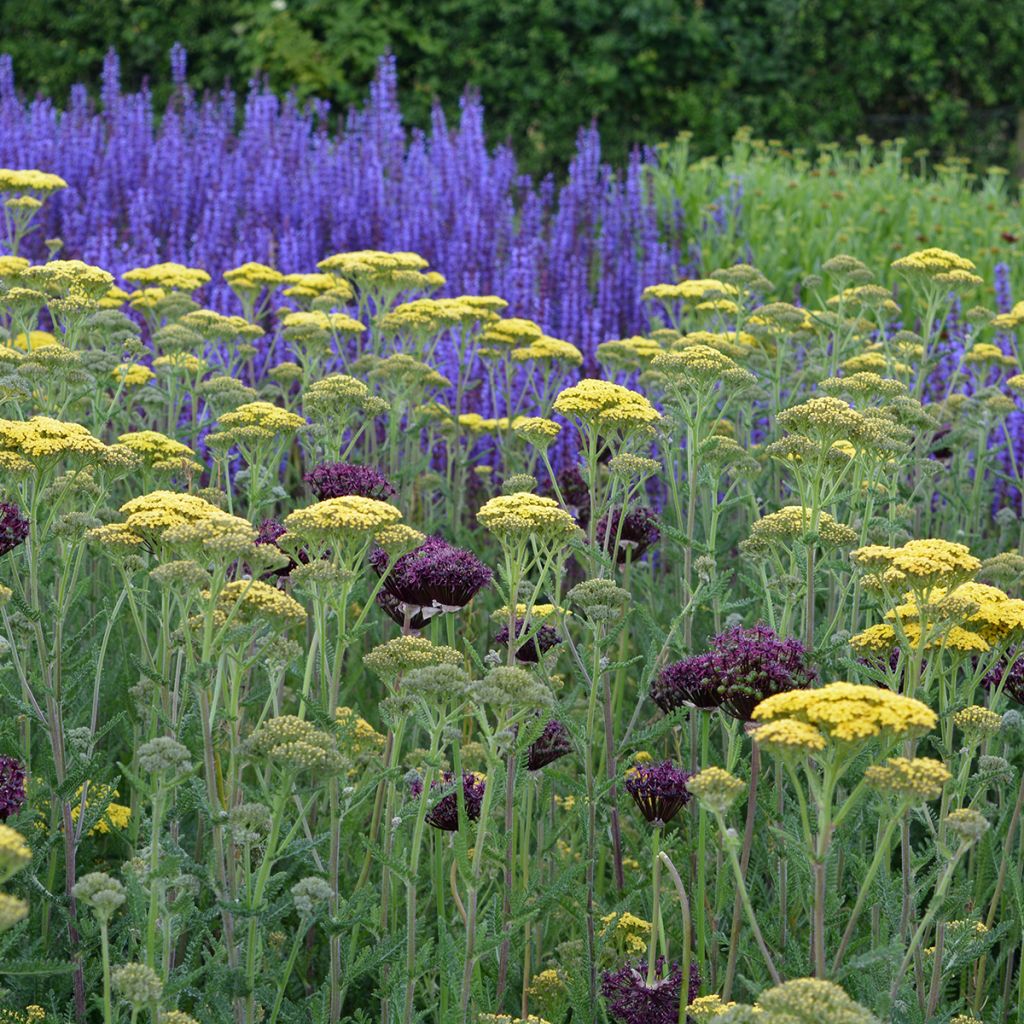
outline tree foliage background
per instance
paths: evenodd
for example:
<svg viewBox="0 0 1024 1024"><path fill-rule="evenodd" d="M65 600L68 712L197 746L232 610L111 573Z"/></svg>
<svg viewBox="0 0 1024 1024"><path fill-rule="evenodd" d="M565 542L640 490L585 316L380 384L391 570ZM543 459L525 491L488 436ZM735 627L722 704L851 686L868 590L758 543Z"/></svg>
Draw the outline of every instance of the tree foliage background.
<svg viewBox="0 0 1024 1024"><path fill-rule="evenodd" d="M493 141L510 140L529 170L558 168L573 151L577 129L596 117L609 158L620 161L633 145L671 140L681 129L693 131L695 153L721 152L740 124L791 146L852 139L861 132L879 138L899 135L940 155L953 149L986 163L1012 164L1018 108L1024 107L1024 4L981 0L510 0L209 0L0 0L5 30L0 48L12 54L18 85L28 93L42 91L61 104L76 81L96 89L104 53L112 47L119 52L125 86L136 87L148 78L159 105L169 90L168 50L180 40L189 51L189 80L200 90L243 85L253 75L265 75L276 89L329 99L341 110L362 99L380 53L390 50L398 59L404 110L412 124L425 124L435 98L452 113L466 85L480 89L488 111L487 129Z"/></svg>

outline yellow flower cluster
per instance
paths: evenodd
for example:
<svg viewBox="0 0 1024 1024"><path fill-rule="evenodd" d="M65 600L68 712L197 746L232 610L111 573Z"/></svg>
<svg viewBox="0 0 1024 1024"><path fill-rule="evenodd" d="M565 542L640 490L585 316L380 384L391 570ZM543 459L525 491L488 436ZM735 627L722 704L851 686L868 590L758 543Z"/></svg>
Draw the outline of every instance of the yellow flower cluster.
<svg viewBox="0 0 1024 1024"><path fill-rule="evenodd" d="M372 725L360 716L350 707L343 706L336 708L335 719L343 736L347 738L350 752L354 757L367 756L378 752L384 747L385 737L374 729Z"/></svg>
<svg viewBox="0 0 1024 1024"><path fill-rule="evenodd" d="M178 321L181 325L197 333L207 340L226 340L238 338L254 340L262 336L264 332L262 327L248 321L243 317L236 315L225 315L209 309L197 309L184 314Z"/></svg>
<svg viewBox="0 0 1024 1024"><path fill-rule="evenodd" d="M402 519L402 513L393 506L382 501L356 495L349 495L324 500L306 508L294 511L286 517L283 524L289 532L305 540L322 543L347 537L358 539L367 538L382 528L396 524Z"/></svg>
<svg viewBox="0 0 1024 1024"><path fill-rule="evenodd" d="M48 194L66 188L68 183L59 175L34 169L14 169L2 168L0 172L0 192L35 192L41 194Z"/></svg>
<svg viewBox="0 0 1024 1024"><path fill-rule="evenodd" d="M194 268L173 262L165 262L145 267L131 269L123 275L124 281L144 287L154 287L191 293L208 283L211 279L209 274L201 268Z"/></svg>
<svg viewBox="0 0 1024 1024"><path fill-rule="evenodd" d="M546 335L542 335L525 345L513 349L509 354L512 360L518 362L534 361L539 362L562 362L577 366L582 365L583 359L582 352L574 345L566 341Z"/></svg>
<svg viewBox="0 0 1024 1024"><path fill-rule="evenodd" d="M31 860L32 855L29 847L22 836L14 829L4 824L0 824L0 882L5 880L28 864Z"/></svg>
<svg viewBox="0 0 1024 1024"><path fill-rule="evenodd" d="M932 800L940 796L943 786L953 777L943 762L929 758L892 757L883 765L872 765L865 770L864 778L871 786L909 798Z"/></svg>
<svg viewBox="0 0 1024 1024"><path fill-rule="evenodd" d="M156 357L153 361L153 366L161 369L165 367L172 371L176 371L189 375L198 375L206 371L208 365L206 361L192 354L184 352L176 352L169 355L163 355Z"/></svg>
<svg viewBox="0 0 1024 1024"><path fill-rule="evenodd" d="M953 717L954 724L970 738L979 739L985 736L994 734L1000 730L1002 720L1001 716L987 708L977 705L972 705L955 713Z"/></svg>
<svg viewBox="0 0 1024 1024"><path fill-rule="evenodd" d="M928 706L919 701L879 687L836 682L813 690L795 690L773 695L758 704L754 711L754 719L759 722L790 718L812 725L834 742L854 743L881 736L897 738L919 735L935 727L938 717Z"/></svg>
<svg viewBox="0 0 1024 1024"><path fill-rule="evenodd" d="M651 370L662 375L673 384L694 388L705 388L720 381L734 385L752 384L756 379L752 373L740 367L731 356L710 345L696 343L655 356L651 362Z"/></svg>
<svg viewBox="0 0 1024 1024"><path fill-rule="evenodd" d="M688 1017L692 1019L696 1024L709 1024L718 1016L735 1007L736 1003L732 1001L726 1002L717 994L698 997L688 1005L687 1010Z"/></svg>
<svg viewBox="0 0 1024 1024"><path fill-rule="evenodd" d="M89 783L85 806L87 811L95 805L106 804L99 820L91 827L88 834L91 836L109 834L112 829L125 830L131 819L131 807L115 802L115 798L119 797L119 791L103 784L95 784ZM73 822L77 823L80 812L83 787L79 786L74 799L71 803L71 817Z"/></svg>
<svg viewBox="0 0 1024 1024"><path fill-rule="evenodd" d="M157 431L149 430L141 430L119 435L118 442L129 449L146 465L158 471L196 471L203 467L195 460L195 453L190 447Z"/></svg>
<svg viewBox="0 0 1024 1024"><path fill-rule="evenodd" d="M265 720L251 735L246 745L250 757L264 760L288 770L298 771L303 770L321 772L337 771L345 763L334 738L307 721L291 714Z"/></svg>
<svg viewBox="0 0 1024 1024"><path fill-rule="evenodd" d="M957 625L946 625L937 633L926 628L924 635L923 649L927 651L939 651L944 650L962 653L984 653L990 649L989 643L977 633ZM855 650L880 654L890 652L901 640L895 628L887 623L874 625L851 637L850 643ZM915 649L923 644L921 625L914 621L901 622L902 632L909 647Z"/></svg>
<svg viewBox="0 0 1024 1024"><path fill-rule="evenodd" d="M414 334L432 335L457 327L468 327L477 323L496 320L495 301L507 304L495 297L489 299L470 296L461 296L454 298L421 298L397 305L377 319L377 326L386 337L406 332Z"/></svg>
<svg viewBox="0 0 1024 1024"><path fill-rule="evenodd" d="M724 814L728 809L746 790L746 783L720 767L709 766L690 778L686 784L688 789L706 809L715 814Z"/></svg>
<svg viewBox="0 0 1024 1024"><path fill-rule="evenodd" d="M512 423L512 430L533 446L542 449L546 449L554 442L561 430L561 425L555 421L541 417L516 417Z"/></svg>
<svg viewBox="0 0 1024 1024"><path fill-rule="evenodd" d="M519 540L529 537L547 540L566 540L577 531L576 520L553 499L525 492L518 492L513 494L497 496L487 501L476 514L480 523L501 539Z"/></svg>
<svg viewBox="0 0 1024 1024"><path fill-rule="evenodd" d="M20 351L32 351L39 348L59 345L55 336L50 332L39 330L33 330L28 333L22 332L15 335L10 341L10 345Z"/></svg>
<svg viewBox="0 0 1024 1024"><path fill-rule="evenodd" d="M357 334L366 330L366 325L344 313L312 310L289 312L282 320L285 336L292 340L300 339L311 331L324 332L335 334Z"/></svg>
<svg viewBox="0 0 1024 1024"><path fill-rule="evenodd" d="M761 747L771 752L783 756L794 753L812 753L822 750L826 745L825 737L815 726L798 719L779 718L759 726L752 734Z"/></svg>
<svg viewBox="0 0 1024 1024"><path fill-rule="evenodd" d="M601 937L611 934L615 941L622 945L627 953L632 954L642 953L646 950L651 928L651 923L628 912L618 913L614 912L602 917L602 924Z"/></svg>
<svg viewBox="0 0 1024 1024"><path fill-rule="evenodd" d="M214 505L194 495L164 490L158 490L126 502L119 511L126 517L124 523L106 525L89 531L89 538L100 543L111 542L121 545L134 546L163 541L165 532L170 529L209 520L222 518L226 515Z"/></svg>
<svg viewBox="0 0 1024 1024"><path fill-rule="evenodd" d="M222 414L217 421L219 426L232 430L238 428L257 429L271 436L298 431L307 426L305 419L298 415L267 401L254 401L240 406L235 410Z"/></svg>
<svg viewBox="0 0 1024 1024"><path fill-rule="evenodd" d="M26 421L0 420L0 450L16 457L3 467L9 470L17 467L17 461L39 467L61 459L97 464L109 461L110 449L80 424L61 421L45 416L35 416Z"/></svg>
<svg viewBox="0 0 1024 1024"><path fill-rule="evenodd" d="M415 669L444 665L462 666L464 660L459 651L447 646L434 644L425 638L411 635L402 635L374 648L365 655L363 659L365 665L373 672L385 680L393 679Z"/></svg>
<svg viewBox="0 0 1024 1024"><path fill-rule="evenodd" d="M282 273L271 267L257 262L247 262L239 266L228 270L223 273L223 278L234 290L242 292L258 291L264 288L274 288L284 282L285 277Z"/></svg>
<svg viewBox="0 0 1024 1024"><path fill-rule="evenodd" d="M23 273L23 280L27 285L52 297L66 297L71 300L72 305L94 303L109 291L113 284L113 276L104 269L76 260L52 260L44 264L30 267Z"/></svg>
<svg viewBox="0 0 1024 1024"><path fill-rule="evenodd" d="M111 372L112 376L125 387L137 387L145 385L155 378L155 373L148 367L142 364L134 363L124 363L113 368Z"/></svg>
<svg viewBox="0 0 1024 1024"><path fill-rule="evenodd" d="M743 549L755 553L770 549L780 539L806 539L813 521L813 511L802 506L787 506L765 516L752 525L750 535L742 544ZM856 542L857 534L853 529L836 521L828 512L818 512L817 539L821 544L836 547L849 546Z"/></svg>
<svg viewBox="0 0 1024 1024"><path fill-rule="evenodd" d="M661 419L661 415L643 395L617 384L599 379L587 378L561 392L554 401L554 410L565 416L574 417L601 433L620 431L648 430Z"/></svg>
<svg viewBox="0 0 1024 1024"><path fill-rule="evenodd" d="M511 317L497 320L489 324L481 336L481 341L485 344L512 347L522 344L528 344L543 336L543 331L540 326L533 321L528 319Z"/></svg>
<svg viewBox="0 0 1024 1024"><path fill-rule="evenodd" d="M645 368L654 357L665 351L657 340L644 336L634 336L628 338L610 341L599 344L596 351L597 357L600 362L615 369L632 370Z"/></svg>
<svg viewBox="0 0 1024 1024"><path fill-rule="evenodd" d="M643 289L642 298L646 300L656 300L664 302L686 302L694 305L714 298L738 295L738 289L732 284L712 279L692 279L682 281L676 284L655 284Z"/></svg>
<svg viewBox="0 0 1024 1024"><path fill-rule="evenodd" d="M883 582L890 585L908 585L916 590L927 591L937 586L948 587L968 579L981 567L981 561L970 554L970 549L965 545L940 539L920 539L910 541L898 548L881 545L869 545L852 551L851 557L856 564L873 570L880 575Z"/></svg>
<svg viewBox="0 0 1024 1024"><path fill-rule="evenodd" d="M304 607L283 591L262 581L241 579L227 583L217 596L217 608L226 614L234 614L242 623L261 619L282 622L288 625L305 623L307 616Z"/></svg>
<svg viewBox="0 0 1024 1024"><path fill-rule="evenodd" d="M331 255L317 264L319 270L335 274L347 279L364 288L386 288L400 291L416 289L429 290L442 286L446 280L438 273L421 273L428 264L422 256L411 252L387 252L375 250L362 250Z"/></svg>
<svg viewBox="0 0 1024 1024"><path fill-rule="evenodd" d="M977 268L972 261L950 251L933 247L914 252L896 260L891 264L893 268L909 277L925 278L950 287L979 285L983 283L983 279L972 272Z"/></svg>

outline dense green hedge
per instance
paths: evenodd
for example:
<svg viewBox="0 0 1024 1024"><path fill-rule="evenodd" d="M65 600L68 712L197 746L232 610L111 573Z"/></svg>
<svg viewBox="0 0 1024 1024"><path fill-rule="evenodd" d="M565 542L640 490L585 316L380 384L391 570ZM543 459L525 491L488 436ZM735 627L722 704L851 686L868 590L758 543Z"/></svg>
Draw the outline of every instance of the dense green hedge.
<svg viewBox="0 0 1024 1024"><path fill-rule="evenodd" d="M168 85L168 48L179 39L190 49L189 76L196 86L213 89L263 71L276 87L326 97L343 106L361 99L378 55L389 47L398 57L405 109L412 120L423 124L435 95L452 111L465 84L478 85L489 110L488 129L495 140L510 138L529 165L556 166L571 151L578 126L598 117L609 156L620 159L634 143L670 139L683 127L693 130L696 152L721 152L739 124L792 145L851 139L858 133L908 136L910 149L926 144L941 152L954 147L983 163L1010 162L1018 106L1024 96L1024 4L971 0L712 0L502 0L256 0L49 0L0 0L3 22L2 48L12 52L20 84L62 100L73 81L96 83L104 52L113 45L120 53L126 85L136 85L148 75L160 100Z"/></svg>

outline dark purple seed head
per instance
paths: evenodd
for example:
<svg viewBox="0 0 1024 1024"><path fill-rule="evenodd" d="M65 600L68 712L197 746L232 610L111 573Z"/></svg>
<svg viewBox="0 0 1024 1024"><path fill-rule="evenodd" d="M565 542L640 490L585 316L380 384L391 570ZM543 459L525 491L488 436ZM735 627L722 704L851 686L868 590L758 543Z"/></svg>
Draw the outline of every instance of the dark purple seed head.
<svg viewBox="0 0 1024 1024"><path fill-rule="evenodd" d="M611 555L611 546L617 542L614 555L617 563L622 564L628 561L637 561L648 549L660 539L657 516L650 508L637 508L626 513L623 518L621 509L613 509L597 521L595 535L597 544Z"/></svg>
<svg viewBox="0 0 1024 1024"><path fill-rule="evenodd" d="M565 726L557 720L551 720L546 725L540 736L529 747L527 753L527 768L531 771L538 771L544 767L571 752L572 746L569 734Z"/></svg>
<svg viewBox="0 0 1024 1024"><path fill-rule="evenodd" d="M619 970L603 972L602 981L602 994L607 1002L611 1017L619 1024L677 1024L682 984L682 971L675 962L667 971L663 956L655 961L655 977L651 985L647 983L647 961L626 962ZM700 976L697 964L691 961L687 1000L688 1005L696 998L700 988Z"/></svg>
<svg viewBox="0 0 1024 1024"><path fill-rule="evenodd" d="M29 520L23 515L18 505L8 502L0 502L0 556L13 550L23 543L29 534L30 526Z"/></svg>
<svg viewBox="0 0 1024 1024"><path fill-rule="evenodd" d="M0 756L0 822L6 821L8 817L18 812L26 800L25 782L25 769L21 761L14 757Z"/></svg>
<svg viewBox="0 0 1024 1024"><path fill-rule="evenodd" d="M526 663L537 663L548 650L562 642L562 636L551 626L542 625L538 628L528 627L523 619L516 619L516 633L517 639L526 635L527 639L518 646L515 655L517 660ZM509 628L507 624L499 630L494 639L495 643L507 647L509 642Z"/></svg>
<svg viewBox="0 0 1024 1024"><path fill-rule="evenodd" d="M395 489L380 471L374 468L355 464L339 463L325 463L317 466L303 477L319 501L344 496L360 496L380 500L386 499L396 493Z"/></svg>
<svg viewBox="0 0 1024 1024"><path fill-rule="evenodd" d="M653 701L667 714L681 707L688 707L714 711L721 706L722 699L717 682L712 672L712 657L706 653L688 657L666 666L652 682L650 688L650 695Z"/></svg>
<svg viewBox="0 0 1024 1024"><path fill-rule="evenodd" d="M666 825L691 798L686 784L693 774L675 767L669 759L659 763L639 763L627 770L625 777L625 787L647 821L657 826Z"/></svg>
<svg viewBox="0 0 1024 1024"><path fill-rule="evenodd" d="M443 831L456 832L459 828L458 801L457 794L454 790L454 773L445 770L441 779L431 784L431 793L440 790L447 790L427 813L425 821L433 827ZM469 772L463 772L463 790L467 817L472 822L479 820L486 782L482 775ZM422 779L416 778L410 783L410 789L413 796L419 796L423 789Z"/></svg>

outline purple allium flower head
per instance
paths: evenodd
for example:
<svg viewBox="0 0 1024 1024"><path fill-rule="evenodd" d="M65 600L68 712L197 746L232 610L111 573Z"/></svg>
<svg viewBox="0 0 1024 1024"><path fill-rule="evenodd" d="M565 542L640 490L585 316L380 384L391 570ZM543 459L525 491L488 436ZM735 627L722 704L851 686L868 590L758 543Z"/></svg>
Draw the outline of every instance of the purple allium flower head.
<svg viewBox="0 0 1024 1024"><path fill-rule="evenodd" d="M403 621L406 608L425 621L437 614L460 610L484 587L491 582L494 573L471 552L450 544L441 537L432 536L416 549L398 558L391 567L383 588L398 601ZM380 576L389 568L390 558L383 549L375 549L370 556L371 564Z"/></svg>
<svg viewBox="0 0 1024 1024"><path fill-rule="evenodd" d="M691 798L686 784L693 774L677 768L668 759L660 763L637 763L625 773L625 787L648 822L660 826L668 823Z"/></svg>
<svg viewBox="0 0 1024 1024"><path fill-rule="evenodd" d="M666 666L650 684L650 697L666 715L681 707L689 707L707 710L715 710L721 706L722 699L717 682L712 672L712 655L705 653L685 658Z"/></svg>
<svg viewBox="0 0 1024 1024"><path fill-rule="evenodd" d="M393 621L404 629L421 630L425 628L432 616L420 610L407 606L388 590L382 589L377 593L376 602Z"/></svg>
<svg viewBox="0 0 1024 1024"><path fill-rule="evenodd" d="M428 824L440 830L453 832L458 831L459 823L457 794L454 790L454 773L445 770L441 780L431 783L431 792L441 789L450 789L428 812L425 819ZM486 782L483 777L475 773L463 772L463 790L467 817L472 823L479 819ZM412 796L420 796L423 788L422 779L416 777L410 785Z"/></svg>
<svg viewBox="0 0 1024 1024"><path fill-rule="evenodd" d="M529 637L516 650L516 660L527 663L537 663L548 650L562 642L562 637L552 626L542 625L537 629L527 628L524 619L520 618L516 620L516 634L517 640L525 635ZM505 646L509 644L509 628L507 624L499 630L494 639L495 643Z"/></svg>
<svg viewBox="0 0 1024 1024"><path fill-rule="evenodd" d="M25 770L23 765L16 757L0 756L0 822L6 821L9 816L17 813L24 803L26 798L25 785Z"/></svg>
<svg viewBox="0 0 1024 1024"><path fill-rule="evenodd" d="M615 558L619 564L638 560L648 548L660 539L660 531L657 525L657 515L649 508L638 508L627 512L623 518L621 509L614 509L610 511L597 522L595 534L598 545L603 549L612 545L618 536ZM621 535L619 535L620 525L621 517Z"/></svg>
<svg viewBox="0 0 1024 1024"><path fill-rule="evenodd" d="M572 746L568 731L562 723L556 720L549 720L540 736L529 746L527 754L527 768L531 771L537 771L572 751Z"/></svg>
<svg viewBox="0 0 1024 1024"><path fill-rule="evenodd" d="M278 548L277 540L287 532L284 526L278 521L268 517L259 524L255 544L260 545L271 545ZM304 550L300 550L298 554L298 562L289 555L287 563L278 568L272 569L264 574L263 579L272 577L287 578L299 563L307 564L309 560L308 553Z"/></svg>
<svg viewBox="0 0 1024 1024"><path fill-rule="evenodd" d="M30 526L29 521L22 513L20 509L16 504L7 502L0 502L0 555L10 552L24 542L28 535Z"/></svg>
<svg viewBox="0 0 1024 1024"><path fill-rule="evenodd" d="M1010 699L1019 704L1024 704L1024 658L1018 657L1019 652L1014 648L1007 651L1006 660L1002 661L985 676L982 681L983 686L991 692L1001 687L1001 692Z"/></svg>
<svg viewBox="0 0 1024 1024"><path fill-rule="evenodd" d="M317 498L321 500L351 495L383 500L395 494L395 489L377 468L345 463L325 463L315 467L303 477Z"/></svg>
<svg viewBox="0 0 1024 1024"><path fill-rule="evenodd" d="M794 638L782 639L766 625L759 624L751 628L738 627L725 631L713 640L711 650L711 671L722 698L722 707L740 721L750 721L757 704L772 694L811 687L818 674L809 664L807 651L801 642Z"/></svg>
<svg viewBox="0 0 1024 1024"><path fill-rule="evenodd" d="M646 984L648 961L627 962L620 970L604 972L602 979L602 994L607 1001L610 1014L618 1024L675 1024L678 1020L682 981L682 973L677 963L673 963L666 974L664 957L656 959L656 976L651 985ZM691 962L687 998L688 1004L696 998L701 983L697 963Z"/></svg>

